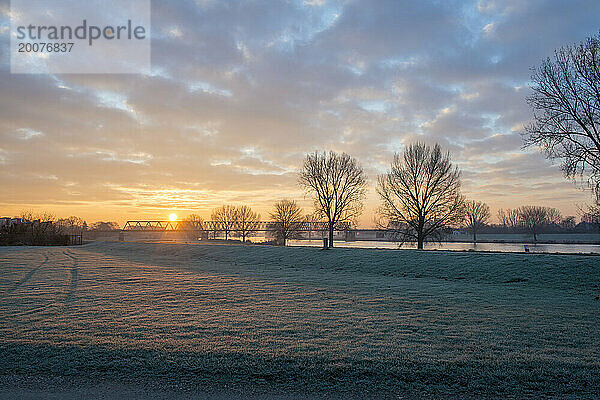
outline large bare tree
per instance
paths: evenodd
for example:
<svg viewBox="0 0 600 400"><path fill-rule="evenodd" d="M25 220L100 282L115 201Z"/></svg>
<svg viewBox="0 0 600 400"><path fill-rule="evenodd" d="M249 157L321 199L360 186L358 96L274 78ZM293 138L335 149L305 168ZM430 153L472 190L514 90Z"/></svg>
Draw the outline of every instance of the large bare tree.
<svg viewBox="0 0 600 400"><path fill-rule="evenodd" d="M484 227L489 223L490 217L491 215L489 206L485 203L473 200L465 201L465 221L467 229L473 234L473 242L477 244L477 233Z"/></svg>
<svg viewBox="0 0 600 400"><path fill-rule="evenodd" d="M366 191L366 177L363 169L359 164L357 160L345 153L341 154L331 151L327 152L315 152L307 155L299 175L299 184L314 196L315 211L328 222L329 246L333 248L333 235L336 225L342 222L354 222L362 212L363 206L363 201Z"/></svg>
<svg viewBox="0 0 600 400"><path fill-rule="evenodd" d="M293 238L298 236L304 219L302 215L302 210L295 200L284 199L275 203L273 210L270 215L274 223L273 224L271 230L278 243L285 247L287 239Z"/></svg>
<svg viewBox="0 0 600 400"><path fill-rule="evenodd" d="M589 183L598 195L600 191L600 34L579 44L566 46L556 50L553 59L548 58L535 68L531 77L533 94L526 99L533 111L534 121L525 127L525 145L535 145L541 147L549 157L562 160L562 168L567 178L574 178L587 175Z"/></svg>
<svg viewBox="0 0 600 400"><path fill-rule="evenodd" d="M423 249L424 242L431 239L441 239L442 231L448 226L460 223L463 217L464 198L460 191L461 182L459 169L452 164L449 153L444 153L438 143L432 147L422 143L408 145L402 154L395 154L389 171L378 178L377 191L381 198L382 202L378 212L398 234L402 241L416 241L419 249Z"/></svg>
<svg viewBox="0 0 600 400"><path fill-rule="evenodd" d="M218 229L222 230L225 236L225 240L228 240L229 235L234 228L237 222L238 216L237 207L230 205L224 205L213 210L211 217L212 221L218 223ZM216 237L216 231L215 234Z"/></svg>
<svg viewBox="0 0 600 400"><path fill-rule="evenodd" d="M258 227L260 220L260 214L256 213L249 206L243 205L237 207L236 211L237 215L236 224L237 231L242 238L242 241L245 242L247 237L251 235Z"/></svg>

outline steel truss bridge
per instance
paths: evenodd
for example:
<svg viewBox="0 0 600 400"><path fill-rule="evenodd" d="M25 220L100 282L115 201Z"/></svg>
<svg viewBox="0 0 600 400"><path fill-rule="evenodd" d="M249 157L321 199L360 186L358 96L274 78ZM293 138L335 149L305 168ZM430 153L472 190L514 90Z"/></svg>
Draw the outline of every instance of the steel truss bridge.
<svg viewBox="0 0 600 400"><path fill-rule="evenodd" d="M131 220L126 222L121 231L156 232L169 232L173 231L184 232L239 232L243 231L248 232L267 232L275 230L278 223L273 221L262 221L250 223L245 223L237 221L228 222L212 221L193 221L143 220ZM328 230L328 222L299 222L297 232L324 232ZM334 231L350 231L350 223L345 222L336 224Z"/></svg>

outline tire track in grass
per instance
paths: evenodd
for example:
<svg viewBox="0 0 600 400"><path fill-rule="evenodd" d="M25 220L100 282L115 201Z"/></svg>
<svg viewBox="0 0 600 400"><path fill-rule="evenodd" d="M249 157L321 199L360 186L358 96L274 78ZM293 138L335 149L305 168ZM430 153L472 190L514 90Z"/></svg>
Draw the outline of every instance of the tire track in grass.
<svg viewBox="0 0 600 400"><path fill-rule="evenodd" d="M65 300L67 303L71 303L73 300L74 294L77 288L78 280L78 258L71 254L70 250L66 250L62 252L73 261L72 262L70 270L70 281L67 294L66 293Z"/></svg>
<svg viewBox="0 0 600 400"><path fill-rule="evenodd" d="M47 304L17 313L11 314L11 317L18 317L33 314L50 309L50 308L55 307L66 306L72 302L78 282L78 271L77 258L71 254L67 249L62 253L72 260L70 271L70 280L67 292L62 300L58 299L55 301L51 301ZM21 281L14 287L16 288L24 283L33 276L33 274L49 261L48 252L45 255L45 260L37 267L33 270ZM1 316L0 319L4 319Z"/></svg>
<svg viewBox="0 0 600 400"><path fill-rule="evenodd" d="M24 316L37 313L38 312L48 309L56 305L58 303L54 302L52 302L45 305L37 307L18 313L14 313L10 315L10 317L17 317ZM0 317L0 319L7 319L9 316L2 316L4 317Z"/></svg>
<svg viewBox="0 0 600 400"><path fill-rule="evenodd" d="M12 293L24 284L41 268L48 262L48 253L47 253L43 256L45 257L44 261L27 273L21 280L14 284L11 288L7 290L7 293Z"/></svg>

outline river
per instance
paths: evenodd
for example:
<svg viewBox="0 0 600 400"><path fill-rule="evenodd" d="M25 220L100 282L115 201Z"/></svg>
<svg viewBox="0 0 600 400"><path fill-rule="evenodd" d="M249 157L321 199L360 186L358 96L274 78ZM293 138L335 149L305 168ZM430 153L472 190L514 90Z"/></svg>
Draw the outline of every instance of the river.
<svg viewBox="0 0 600 400"><path fill-rule="evenodd" d="M564 244L556 243L550 244L516 243L477 243L477 244L461 242L443 242L439 243L425 243L425 250L474 251L499 252L508 252L521 253L525 252L524 246L527 245L531 253L555 253L600 254L600 245L590 244ZM335 247L360 248L389 249L416 249L416 243L406 243L400 247L399 243L383 241L334 241ZM323 245L322 240L289 240L287 245L296 246L306 246L319 247Z"/></svg>

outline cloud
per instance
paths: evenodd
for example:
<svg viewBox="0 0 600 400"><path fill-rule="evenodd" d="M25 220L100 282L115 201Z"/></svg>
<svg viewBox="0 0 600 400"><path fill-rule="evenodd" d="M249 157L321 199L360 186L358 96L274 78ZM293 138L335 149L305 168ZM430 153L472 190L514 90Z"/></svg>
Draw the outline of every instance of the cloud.
<svg viewBox="0 0 600 400"><path fill-rule="evenodd" d="M209 213L211 207L230 201L249 203L265 215L278 197L302 197L294 175L305 153L319 148L346 151L362 161L373 185L376 175L386 169L393 154L412 141L441 142L464 171L466 193L496 206L541 201L574 213L574 202L587 199L538 153L521 150L520 127L531 116L525 102L530 67L558 47L596 33L600 4L594 1L502 1L399 2L394 0L371 2L345 1L273 1L231 2L191 1L153 1L151 75L12 75L8 69L8 33L0 29L0 164L0 184L11 189L1 202L6 214L26 206L78 211L89 218L105 219L98 209L121 221L131 215L157 217L167 208ZM371 193L362 223L369 226L377 198ZM0 26L7 25L8 2L0 1Z"/></svg>

